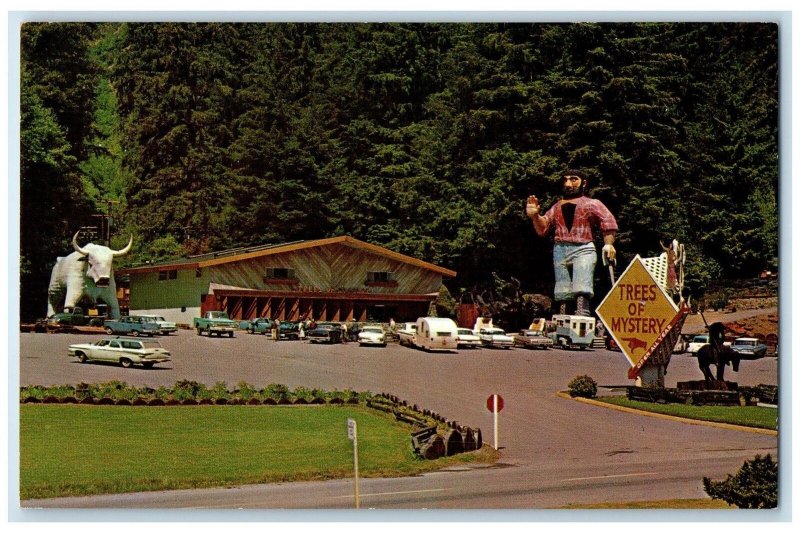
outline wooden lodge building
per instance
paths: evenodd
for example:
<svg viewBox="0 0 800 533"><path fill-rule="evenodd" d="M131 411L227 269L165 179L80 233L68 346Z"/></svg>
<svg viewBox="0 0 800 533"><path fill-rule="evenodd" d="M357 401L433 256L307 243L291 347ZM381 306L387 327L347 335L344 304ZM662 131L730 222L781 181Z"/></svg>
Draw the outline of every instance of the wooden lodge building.
<svg viewBox="0 0 800 533"><path fill-rule="evenodd" d="M211 310L226 310L231 318L242 320L261 317L295 320L310 318L320 321L390 321L410 321L427 314L431 302L435 300L444 277L454 277L456 272L350 237L341 237L241 248L195 256L176 261L119 269L116 276L127 278L129 289L129 314L157 314L179 324L191 325L193 318Z"/></svg>

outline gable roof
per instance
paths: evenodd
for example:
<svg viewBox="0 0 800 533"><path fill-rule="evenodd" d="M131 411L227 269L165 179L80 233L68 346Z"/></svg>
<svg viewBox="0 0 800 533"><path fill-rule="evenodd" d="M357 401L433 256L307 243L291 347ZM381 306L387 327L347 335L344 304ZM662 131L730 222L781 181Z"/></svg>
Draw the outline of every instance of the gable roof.
<svg viewBox="0 0 800 533"><path fill-rule="evenodd" d="M401 262L436 272L444 276L455 277L456 272L388 249L384 247L372 244L347 236L329 238L307 241L297 241L288 243L256 246L209 253L163 263L145 265L120 269L116 273L123 275L137 274L162 271L167 270L201 268L215 266L300 250L339 244L362 250L379 255Z"/></svg>

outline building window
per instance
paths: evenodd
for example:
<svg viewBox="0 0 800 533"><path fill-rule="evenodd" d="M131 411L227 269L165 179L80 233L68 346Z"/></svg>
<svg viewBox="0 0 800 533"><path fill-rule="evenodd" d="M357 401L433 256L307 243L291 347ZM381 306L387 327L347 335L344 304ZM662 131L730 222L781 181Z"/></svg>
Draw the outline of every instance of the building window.
<svg viewBox="0 0 800 533"><path fill-rule="evenodd" d="M393 280L392 272L384 271L373 271L367 273L367 282L388 282Z"/></svg>
<svg viewBox="0 0 800 533"><path fill-rule="evenodd" d="M394 277L392 272L384 271L371 271L367 273L367 279L364 285L376 287L397 287L398 284Z"/></svg>
<svg viewBox="0 0 800 533"><path fill-rule="evenodd" d="M177 279L177 269L175 269L171 270L159 271L159 281L169 280L173 280Z"/></svg>
<svg viewBox="0 0 800 533"><path fill-rule="evenodd" d="M277 268L267 268L265 277L269 279L282 279L284 280L295 279L295 274L293 269L279 267Z"/></svg>

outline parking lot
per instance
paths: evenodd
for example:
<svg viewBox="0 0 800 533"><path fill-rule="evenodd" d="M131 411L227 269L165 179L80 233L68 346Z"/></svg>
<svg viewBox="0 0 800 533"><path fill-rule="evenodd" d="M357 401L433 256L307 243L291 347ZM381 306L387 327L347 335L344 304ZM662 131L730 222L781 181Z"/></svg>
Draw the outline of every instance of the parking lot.
<svg viewBox="0 0 800 533"><path fill-rule="evenodd" d="M155 365L153 369L127 368L101 363L82 364L66 354L70 344L96 341L104 335L21 333L20 338L20 385L50 385L101 382L117 379L138 386L172 385L179 380L192 380L212 385L222 380L231 387L243 381L258 387L279 383L293 388L301 386L328 389L352 389L436 397L439 404L446 398L463 394L470 390L489 394L518 387L530 394L551 394L564 389L571 378L579 374L589 374L601 385L632 385L627 378L628 362L621 353L599 349L580 351L554 349L542 350L481 348L429 353L392 343L385 347L360 347L357 343L335 344L312 344L306 341L273 341L267 336L238 332L234 338L197 336L194 331L181 330L176 334L156 338L172 353L172 362ZM728 369L726 377L743 385L777 384L777 358L765 358L755 361L744 361L738 374ZM683 354L673 356L667 375L667 386L675 386L676 381L702 379L695 359ZM409 401L423 401L410 396Z"/></svg>
<svg viewBox="0 0 800 533"><path fill-rule="evenodd" d="M391 343L388 347L360 347L355 343L328 345L294 341L273 341L266 336L238 333L234 339L199 337L190 330L160 339L172 353L172 362L147 369L101 364L82 364L67 355L67 345L99 339L100 335L22 333L20 337L20 384L53 385L118 380L137 386L173 385L178 380L192 380L212 385L223 380L230 389L242 381L257 387L277 383L295 387L386 392L474 428L481 428L486 440L491 443L492 415L486 408L486 397L496 393L506 399L499 426L503 465L516 467L495 469L482 480L475 500L453 499L449 504L460 507L479 505L532 507L581 501L603 501L611 494L603 476L612 475L626 481L617 499L699 498L704 496L700 478L691 465L700 457L704 458L703 476L723 477L756 453L777 455L777 437L719 429L622 413L559 398L556 394L576 375L588 374L601 385L600 394L608 394L611 387L633 384L627 378L628 362L621 353L602 350L570 351L561 350L489 349L460 350L456 353L429 353ZM743 385L777 384L778 359L769 357L754 361L743 361L738 373L729 372L726 377ZM702 379L695 358L676 354L668 369L667 386L675 387L677 381ZM565 493L560 490L543 499L542 487L551 487L554 479L585 480ZM403 501L399 506L434 505ZM509 496L508 487L513 487L514 498Z"/></svg>

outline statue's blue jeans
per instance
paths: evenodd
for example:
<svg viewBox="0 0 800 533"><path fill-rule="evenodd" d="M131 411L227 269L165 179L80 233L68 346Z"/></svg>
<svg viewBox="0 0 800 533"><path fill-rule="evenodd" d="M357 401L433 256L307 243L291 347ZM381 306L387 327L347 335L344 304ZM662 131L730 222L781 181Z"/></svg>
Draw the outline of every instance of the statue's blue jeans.
<svg viewBox="0 0 800 533"><path fill-rule="evenodd" d="M559 301L567 301L576 299L577 295L587 295L590 299L593 295L593 275L597 260L597 253L593 243L578 244L558 242L554 244L553 255L555 277L554 300Z"/></svg>

